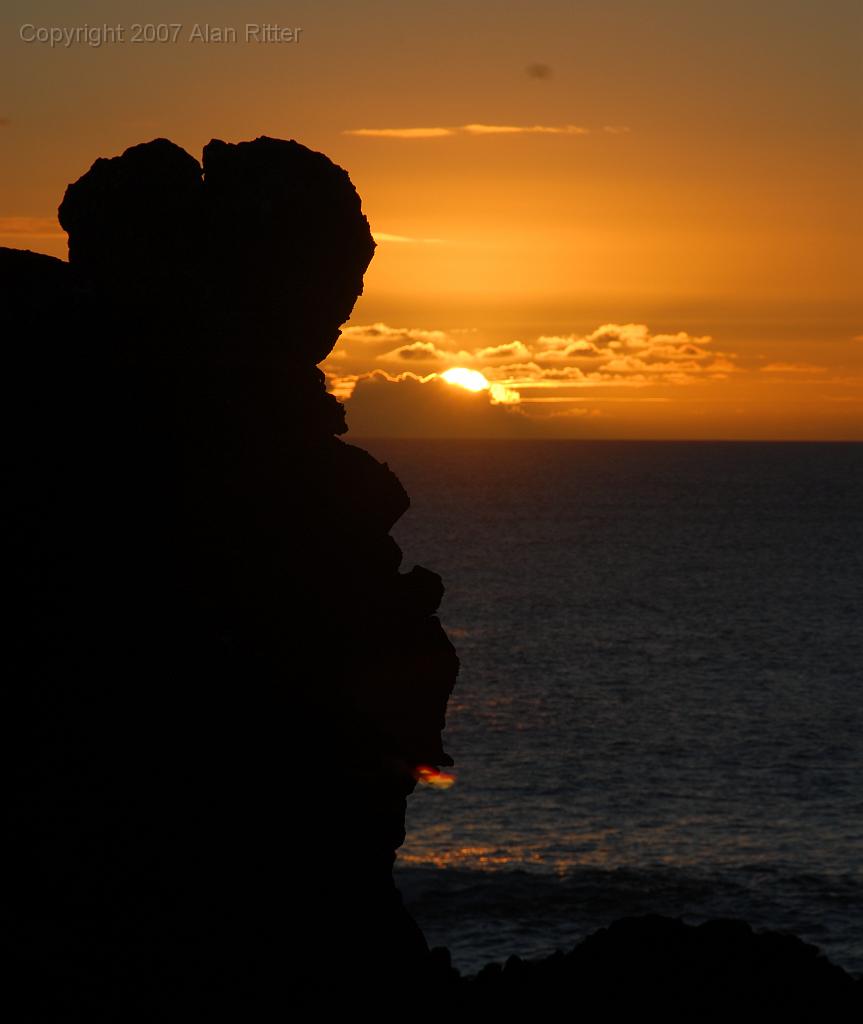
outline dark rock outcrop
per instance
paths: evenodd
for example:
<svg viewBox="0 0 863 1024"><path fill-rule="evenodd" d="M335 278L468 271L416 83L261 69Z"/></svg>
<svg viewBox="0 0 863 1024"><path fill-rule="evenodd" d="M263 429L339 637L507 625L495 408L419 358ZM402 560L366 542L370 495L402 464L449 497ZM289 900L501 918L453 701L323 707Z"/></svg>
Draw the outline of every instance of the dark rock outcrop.
<svg viewBox="0 0 863 1024"><path fill-rule="evenodd" d="M755 932L744 921L714 920L694 927L672 918L653 915L620 920L588 937L567 954L559 953L540 961L523 961L513 956L503 965L489 965L474 978L446 980L446 1007L466 1013L526 1013L540 1008L565 1006L586 1019L629 1020L653 1017L663 1021L687 1022L765 1021L789 1024L859 1021L863 1012L863 985L821 956L816 948L791 935L774 932Z"/></svg>
<svg viewBox="0 0 863 1024"><path fill-rule="evenodd" d="M375 247L357 195L345 171L297 143L263 138L238 145L210 142L201 165L173 143L159 139L97 163L65 193L59 217L70 238L69 264L32 253L0 250L0 287L7 325L4 460L14 499L6 509L6 589L15 616L8 622L16 777L12 822L17 860L11 896L12 943L31 993L64 1020L109 1012L117 1019L279 1009L319 994L336 973L347 990L384 994L429 968L424 938L403 909L391 876L395 850L403 840L405 802L420 764L447 764L439 735L458 662L435 614L443 588L428 570L399 571L401 555L388 531L408 507L408 497L388 467L340 439L345 417L316 364L329 352L357 297Z"/></svg>

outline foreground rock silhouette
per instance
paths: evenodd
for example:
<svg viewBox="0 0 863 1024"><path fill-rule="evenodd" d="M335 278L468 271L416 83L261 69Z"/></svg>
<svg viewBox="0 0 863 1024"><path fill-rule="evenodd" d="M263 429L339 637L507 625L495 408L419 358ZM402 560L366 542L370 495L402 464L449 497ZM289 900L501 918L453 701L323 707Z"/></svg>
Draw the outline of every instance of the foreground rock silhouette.
<svg viewBox="0 0 863 1024"><path fill-rule="evenodd" d="M667 1019L710 1020L750 1003L769 1019L833 1019L859 996L859 986L794 939L755 936L743 925L715 924L696 930L659 918L616 924L568 954L459 979L444 950L430 952L393 886L392 868L418 766L451 764L440 743L446 705L459 664L435 615L443 590L438 576L420 567L401 572L401 553L388 531L408 507L408 497L389 468L341 440L345 416L318 368L353 308L375 245L346 172L295 142L262 139L237 145L210 142L200 163L166 139L141 145L95 165L65 192L59 219L69 234L69 263L29 252L0 249L0 283L6 327L3 452L10 496L4 521L10 741L13 767L8 923L13 969L30 1010L21 1020L263 1019L299 1004L415 1012L552 1008L629 1010L649 1004Z"/></svg>
<svg viewBox="0 0 863 1024"><path fill-rule="evenodd" d="M66 191L58 216L69 235L70 263L6 249L0 255L4 307L11 315L4 452L16 496L7 530L17 734L15 944L40 996L69 1007L264 1007L285 1004L328 983L336 962L355 985L385 990L388 979L411 976L428 958L423 936L402 908L391 871L417 766L449 764L439 738L458 660L434 613L443 594L440 579L428 570L400 571L401 552L388 533L409 502L395 475L365 452L340 441L345 416L316 365L330 351L359 293L375 246L357 194L344 170L295 142L266 139L235 145L211 141L200 164L178 147L160 139L96 164Z"/></svg>

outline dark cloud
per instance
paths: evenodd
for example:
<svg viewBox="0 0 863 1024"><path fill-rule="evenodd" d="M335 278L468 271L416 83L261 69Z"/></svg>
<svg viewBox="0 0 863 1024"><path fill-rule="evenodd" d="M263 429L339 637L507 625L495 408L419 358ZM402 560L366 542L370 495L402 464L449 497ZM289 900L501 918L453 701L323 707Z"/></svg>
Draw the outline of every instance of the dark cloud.
<svg viewBox="0 0 863 1024"><path fill-rule="evenodd" d="M376 358L382 361L396 362L401 361L428 362L452 362L461 358L472 358L469 352L458 353L440 349L431 341L417 341L398 347L392 351L381 354Z"/></svg>
<svg viewBox="0 0 863 1024"><path fill-rule="evenodd" d="M415 342L402 347L380 358L386 358L391 357L403 360L426 361L430 359L448 359L447 353L442 352L435 348L433 344L425 342Z"/></svg>
<svg viewBox="0 0 863 1024"><path fill-rule="evenodd" d="M529 359L531 354L530 351L521 341L516 340L512 342L478 349L475 353L475 357L478 359L492 360L497 359Z"/></svg>
<svg viewBox="0 0 863 1024"><path fill-rule="evenodd" d="M544 63L531 63L525 70L528 77L537 80L546 80L551 78L553 74L551 66Z"/></svg>
<svg viewBox="0 0 863 1024"><path fill-rule="evenodd" d="M11 119L7 117L0 117L0 127L8 127L11 123Z"/></svg>
<svg viewBox="0 0 863 1024"><path fill-rule="evenodd" d="M441 437L460 438L530 437L536 435L535 426L516 407L492 404L488 392L471 392L436 377L423 379L409 373L394 378L379 370L358 379L352 396L345 404L350 434L356 437L394 436L399 437Z"/></svg>

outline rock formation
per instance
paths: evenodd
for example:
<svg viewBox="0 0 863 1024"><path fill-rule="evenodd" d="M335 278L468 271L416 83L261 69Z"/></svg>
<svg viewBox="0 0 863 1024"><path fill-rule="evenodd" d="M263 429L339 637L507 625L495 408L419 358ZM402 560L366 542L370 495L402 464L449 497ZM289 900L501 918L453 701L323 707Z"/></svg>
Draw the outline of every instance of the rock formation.
<svg viewBox="0 0 863 1024"><path fill-rule="evenodd" d="M459 979L444 950L429 951L393 886L392 867L418 765L448 765L440 735L458 660L435 615L443 586L429 570L400 571L401 553L388 531L408 507L408 497L389 468L339 439L345 416L315 365L330 351L359 294L374 244L349 176L325 157L297 144L266 138L238 145L210 142L201 164L166 139L134 147L115 159L99 161L65 193L59 217L70 238L70 261L0 248L5 367L2 381L7 664L6 720L13 768L6 915L10 955L29 1021L270 1020L304 1005L418 1014L549 1012L562 1005L585 1016L632 1020L649 1007L666 1020L858 1020L861 986L792 937L755 935L741 923L715 922L696 929L662 918L620 922L563 956L487 969L474 979Z"/></svg>
<svg viewBox="0 0 863 1024"><path fill-rule="evenodd" d="M695 926L657 915L622 919L594 933L566 954L560 953L530 963L511 956L505 965L488 965L474 979L450 981L447 1005L463 1014L521 1014L543 1007L569 1006L584 1018L627 1021L650 1017L680 1024L738 1021L780 1022L786 1024L858 1021L863 1011L863 985L795 936L774 932L754 932L744 921L714 920Z"/></svg>
<svg viewBox="0 0 863 1024"><path fill-rule="evenodd" d="M237 145L211 141L200 164L173 143L159 139L97 163L66 191L58 216L69 237L69 264L28 252L0 251L0 285L9 319L4 456L15 494L7 527L17 747L15 943L34 988L56 1008L101 1007L125 1017L133 1006L199 1014L208 1007L263 1011L314 997L337 971L345 984L381 994L426 968L428 950L393 887L392 867L418 765L447 765L440 735L458 661L434 613L443 593L439 577L425 569L400 572L401 553L388 531L409 506L406 493L387 467L336 436L346 431L342 406L327 393L318 363L331 349L356 300L375 245L347 172L297 143L263 138Z"/></svg>

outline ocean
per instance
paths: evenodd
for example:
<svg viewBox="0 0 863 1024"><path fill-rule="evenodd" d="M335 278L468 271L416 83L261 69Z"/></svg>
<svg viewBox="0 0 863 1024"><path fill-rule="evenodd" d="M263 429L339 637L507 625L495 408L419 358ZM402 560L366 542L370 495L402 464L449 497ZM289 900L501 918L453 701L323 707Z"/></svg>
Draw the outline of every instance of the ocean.
<svg viewBox="0 0 863 1024"><path fill-rule="evenodd" d="M796 933L853 974L863 967L863 444L375 440L359 442L396 472L411 495L412 507L393 531L405 554L404 569L420 563L442 574L447 589L440 615L461 657L462 669L449 709L444 745L456 760L452 789L421 786L408 802L407 841L398 854L396 881L431 945L446 945L464 974L492 960L546 955L625 915L656 912L693 922L723 916Z"/></svg>

